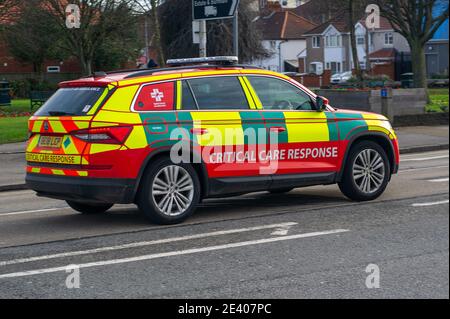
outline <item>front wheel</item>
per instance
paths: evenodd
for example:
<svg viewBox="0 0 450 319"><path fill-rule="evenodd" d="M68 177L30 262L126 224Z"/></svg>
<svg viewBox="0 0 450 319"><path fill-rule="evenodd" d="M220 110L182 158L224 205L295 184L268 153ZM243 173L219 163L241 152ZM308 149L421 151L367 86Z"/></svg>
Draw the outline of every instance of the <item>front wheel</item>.
<svg viewBox="0 0 450 319"><path fill-rule="evenodd" d="M83 214L90 215L103 213L110 209L113 205L114 204L89 204L81 202L71 201L66 201L69 206L73 209Z"/></svg>
<svg viewBox="0 0 450 319"><path fill-rule="evenodd" d="M376 199L385 191L391 176L390 163L385 151L379 144L369 141L363 141L353 146L345 164L344 173L342 181L338 184L343 194L352 200L361 201L368 201Z"/></svg>
<svg viewBox="0 0 450 319"><path fill-rule="evenodd" d="M167 158L162 158L153 163L148 170L141 186L137 203L140 210L143 215L152 222L158 224L174 224L179 223L187 219L195 210L200 200L200 183L196 172L192 166L187 164L175 164Z"/></svg>

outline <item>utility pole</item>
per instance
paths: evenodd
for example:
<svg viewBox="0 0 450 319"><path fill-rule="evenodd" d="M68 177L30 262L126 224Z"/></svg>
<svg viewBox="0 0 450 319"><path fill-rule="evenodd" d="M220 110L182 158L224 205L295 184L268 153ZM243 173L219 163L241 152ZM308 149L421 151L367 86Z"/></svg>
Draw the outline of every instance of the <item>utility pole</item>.
<svg viewBox="0 0 450 319"><path fill-rule="evenodd" d="M236 9L235 15L233 21L233 32L234 36L233 43L233 47L234 55L238 57L239 57L239 21L238 10Z"/></svg>

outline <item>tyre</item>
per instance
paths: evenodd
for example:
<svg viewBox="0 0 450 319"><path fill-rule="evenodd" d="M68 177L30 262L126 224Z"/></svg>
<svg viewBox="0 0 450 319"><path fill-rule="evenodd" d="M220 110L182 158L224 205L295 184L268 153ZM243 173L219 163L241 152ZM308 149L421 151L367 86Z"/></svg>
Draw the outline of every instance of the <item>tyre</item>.
<svg viewBox="0 0 450 319"><path fill-rule="evenodd" d="M343 194L350 199L357 201L369 201L378 198L385 190L390 180L391 174L390 162L384 149L377 143L369 141L361 141L352 147L344 167L344 171L341 182L338 185Z"/></svg>
<svg viewBox="0 0 450 319"><path fill-rule="evenodd" d="M293 190L295 188L281 188L279 189L275 189L269 190L269 193L274 194L282 194L287 193Z"/></svg>
<svg viewBox="0 0 450 319"><path fill-rule="evenodd" d="M69 206L76 211L81 212L79 213L90 215L103 213L110 209L113 205L114 204L89 204L81 202L71 201L66 201Z"/></svg>
<svg viewBox="0 0 450 319"><path fill-rule="evenodd" d="M137 202L139 208L141 212L147 219L153 223L164 225L180 223L193 214L200 200L200 183L196 172L192 166L188 164L175 164L167 158L160 158L153 163L147 170L146 174L143 178L141 185Z"/></svg>

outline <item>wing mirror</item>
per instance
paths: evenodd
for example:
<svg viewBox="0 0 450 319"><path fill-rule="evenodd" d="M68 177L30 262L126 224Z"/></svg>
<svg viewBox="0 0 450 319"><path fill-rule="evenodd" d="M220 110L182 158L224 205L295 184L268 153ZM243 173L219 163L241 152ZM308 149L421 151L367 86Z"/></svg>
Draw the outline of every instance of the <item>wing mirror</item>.
<svg viewBox="0 0 450 319"><path fill-rule="evenodd" d="M317 96L316 99L316 109L318 112L322 112L326 110L327 108L328 103L329 105L329 101L328 99L321 96Z"/></svg>

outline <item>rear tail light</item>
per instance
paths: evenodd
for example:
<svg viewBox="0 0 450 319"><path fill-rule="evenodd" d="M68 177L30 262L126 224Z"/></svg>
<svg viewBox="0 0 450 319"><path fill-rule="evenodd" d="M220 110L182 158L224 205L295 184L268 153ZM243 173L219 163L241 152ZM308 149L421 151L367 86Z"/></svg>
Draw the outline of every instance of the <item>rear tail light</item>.
<svg viewBox="0 0 450 319"><path fill-rule="evenodd" d="M94 128L83 130L76 131L71 133L74 137L89 143L106 144L122 144L125 142L132 130L132 127L126 126L122 126L118 127L114 127Z"/></svg>

